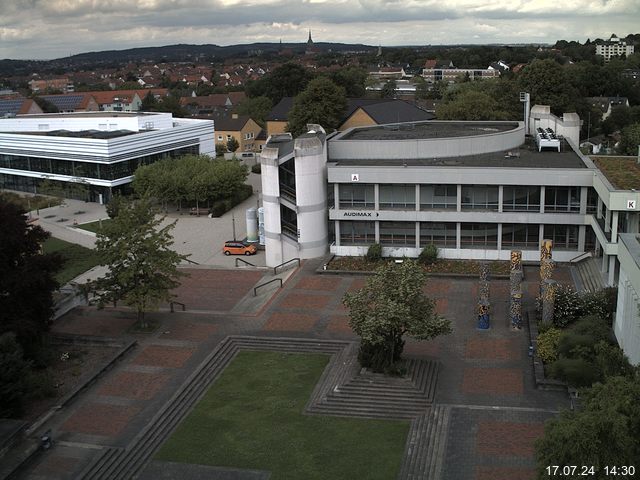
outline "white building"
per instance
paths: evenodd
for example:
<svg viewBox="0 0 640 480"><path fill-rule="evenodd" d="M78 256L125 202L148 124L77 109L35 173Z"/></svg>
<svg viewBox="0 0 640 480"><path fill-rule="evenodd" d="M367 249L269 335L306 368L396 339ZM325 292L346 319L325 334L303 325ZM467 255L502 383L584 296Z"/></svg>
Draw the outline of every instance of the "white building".
<svg viewBox="0 0 640 480"><path fill-rule="evenodd" d="M634 45L627 44L624 40L620 40L616 35L612 35L610 39L601 43L596 44L596 55L603 56L605 62L610 61L611 57L624 55L628 57L634 53Z"/></svg>
<svg viewBox="0 0 640 480"><path fill-rule="evenodd" d="M628 357L631 363L640 366L640 241L637 234L620 234L620 240L618 244L618 255L620 262L620 271L618 285L618 294L616 315L613 327L615 335L620 346Z"/></svg>
<svg viewBox="0 0 640 480"><path fill-rule="evenodd" d="M80 113L27 115L6 119L0 119L0 187L37 193L38 187L44 180L60 182L63 187L73 183L79 183L88 187L90 201L107 201L116 190L125 191L137 167L149 164L161 159L189 154L202 154L215 156L214 131L213 121L175 118L169 113L84 112Z"/></svg>

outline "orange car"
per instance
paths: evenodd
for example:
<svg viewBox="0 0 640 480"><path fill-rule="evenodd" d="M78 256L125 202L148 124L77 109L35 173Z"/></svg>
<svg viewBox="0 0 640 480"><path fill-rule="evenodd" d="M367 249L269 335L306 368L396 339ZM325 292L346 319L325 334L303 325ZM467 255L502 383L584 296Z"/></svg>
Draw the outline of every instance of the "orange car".
<svg viewBox="0 0 640 480"><path fill-rule="evenodd" d="M253 255L257 253L257 249L255 245L246 243L239 241L226 241L222 251L226 255L232 255L230 254L239 255Z"/></svg>

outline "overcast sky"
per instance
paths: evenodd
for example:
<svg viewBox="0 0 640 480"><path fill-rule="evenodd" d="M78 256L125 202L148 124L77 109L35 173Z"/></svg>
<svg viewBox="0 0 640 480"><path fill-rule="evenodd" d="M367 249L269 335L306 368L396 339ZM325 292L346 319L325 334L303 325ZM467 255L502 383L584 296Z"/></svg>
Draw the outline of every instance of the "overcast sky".
<svg viewBox="0 0 640 480"><path fill-rule="evenodd" d="M403 0L0 0L0 58L27 59L52 59L85 52L182 43L226 45L259 42L305 42L310 28L314 41L357 43L383 46L468 43L553 43L559 39L584 41L588 38L608 38L612 32L620 36L640 32L640 0L634 0Z"/></svg>

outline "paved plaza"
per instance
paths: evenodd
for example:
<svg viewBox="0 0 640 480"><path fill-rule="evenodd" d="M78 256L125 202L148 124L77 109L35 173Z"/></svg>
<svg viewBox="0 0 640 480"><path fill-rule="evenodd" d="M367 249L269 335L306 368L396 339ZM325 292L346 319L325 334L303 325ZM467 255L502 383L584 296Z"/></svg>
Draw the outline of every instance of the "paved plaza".
<svg viewBox="0 0 640 480"><path fill-rule="evenodd" d="M167 306L147 317L159 326L151 334L132 334L136 314L125 308L78 307L57 320L53 326L54 333L137 341L137 345L71 404L55 413L41 429L51 428L56 442L53 449L35 459L21 476L30 480L74 479L110 451L117 455L130 450L145 430L203 366L230 335L239 338L261 338L275 346L283 338L306 345L309 339L352 343L358 340L349 327L347 311L340 301L345 293L363 287L366 276L315 273L322 261L305 261L300 268L277 275L285 281L282 290L273 283L254 297L254 287L274 278L267 268L235 268L235 258L222 255L222 243L232 237L234 225L238 239L245 236L245 210L258 204L260 176L249 174L256 194L222 217L214 219L169 213L166 222L177 220L174 236L177 251L191 254L192 263L184 265L182 285L174 292L185 311L177 304L172 314ZM477 331L475 315L478 283L475 278L431 277L424 292L436 301L437 311L453 321L454 334L426 342L407 340L404 357L439 365L431 415L439 421L435 436L423 449L438 445L428 456L435 468L421 476L410 476L408 465L422 465L406 457L400 478L463 480L521 480L534 478L533 443L542 435L544 421L569 404L565 394L535 389L526 329L512 332L507 322L508 280L491 281L492 322L490 331ZM95 236L73 226L107 217L103 206L69 200L66 205L39 211L38 222L58 238L94 248ZM139 478L207 478L233 479L268 478L268 472L202 468L194 466L165 465L152 460ZM523 288L526 304L531 304L538 289L537 270L526 266ZM554 276L563 283L571 282L568 270L559 267ZM264 251L248 259L258 267L264 266ZM100 275L99 269L79 277L77 282Z"/></svg>
<svg viewBox="0 0 640 480"><path fill-rule="evenodd" d="M268 272L252 269L191 268L185 283L177 292L186 305L186 312L162 310L148 316L160 325L153 334L133 334L130 329L135 320L135 314L123 308L96 310L91 307L77 308L57 321L52 328L54 332L133 339L139 344L70 406L56 413L46 425L54 431L55 447L32 464L22 477L32 480L75 478L109 447L125 450L186 381L228 335L259 337L267 339L288 338L346 341L358 340L349 328L347 312L341 302L344 293L362 286L366 277L315 273L321 261L307 261L298 269L292 271L283 288L269 292L253 313L237 314L239 307L253 297L253 287L268 278ZM495 280L491 282L492 324L490 331L477 331L474 313L477 285L476 279L431 278L425 289L427 294L436 300L439 312L453 321L454 334L427 342L407 341L405 357L440 362L434 405L447 410L447 424L439 434L441 443L439 478L450 480L462 479L534 479L533 442L542 435L544 421L569 404L565 394L535 390L531 361L527 354L528 338L526 330L512 332L506 319L508 280ZM529 273L525 279L525 291L535 291L537 277ZM220 472L220 478L244 478L236 472ZM158 464L152 463L147 478Z"/></svg>

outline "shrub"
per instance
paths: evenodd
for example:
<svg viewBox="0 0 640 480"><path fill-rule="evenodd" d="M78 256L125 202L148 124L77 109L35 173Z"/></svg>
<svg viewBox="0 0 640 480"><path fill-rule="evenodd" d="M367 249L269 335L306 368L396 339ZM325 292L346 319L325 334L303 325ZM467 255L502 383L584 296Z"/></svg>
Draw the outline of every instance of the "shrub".
<svg viewBox="0 0 640 480"><path fill-rule="evenodd" d="M572 358L592 358L594 354L593 348L597 342L597 339L590 335L578 334L571 331L564 331L560 336L558 346L558 353L561 357Z"/></svg>
<svg viewBox="0 0 640 480"><path fill-rule="evenodd" d="M251 167L251 171L256 174L261 174L261 164L257 163Z"/></svg>
<svg viewBox="0 0 640 480"><path fill-rule="evenodd" d="M613 318L613 314L615 310L617 301L617 289L612 287L593 292L584 293L581 297L581 315L596 315L606 320L611 326Z"/></svg>
<svg viewBox="0 0 640 480"><path fill-rule="evenodd" d="M572 288L570 286L560 285L556 290L554 302L554 323L557 327L562 328L575 321L580 316L582 304L580 295Z"/></svg>
<svg viewBox="0 0 640 480"><path fill-rule="evenodd" d="M597 341L609 341L611 337L611 329L608 321L597 315L589 315L579 319L570 327L570 331L575 334L592 336Z"/></svg>
<svg viewBox="0 0 640 480"><path fill-rule="evenodd" d="M373 262L380 261L382 258L382 248L381 244L377 243L370 246L366 254L366 259Z"/></svg>
<svg viewBox="0 0 640 480"><path fill-rule="evenodd" d="M0 418L19 416L23 409L23 402L28 392L27 385L25 379L28 375L30 368L30 363L23 356L23 350L13 333L6 333L0 336Z"/></svg>
<svg viewBox="0 0 640 480"><path fill-rule="evenodd" d="M545 364L549 364L557 359L558 355L558 344L562 332L558 329L552 327L547 329L544 333L540 333L537 338L537 352L539 357Z"/></svg>
<svg viewBox="0 0 640 480"><path fill-rule="evenodd" d="M421 264L428 265L434 264L438 258L438 247L432 244L428 244L430 245L425 246L419 255L418 260Z"/></svg>
<svg viewBox="0 0 640 480"><path fill-rule="evenodd" d="M560 358L551 364L549 371L552 377L565 381L575 387L586 387L590 386L599 379L599 373L594 363L581 358Z"/></svg>
<svg viewBox="0 0 640 480"><path fill-rule="evenodd" d="M612 376L632 376L636 369L630 364L622 349L617 346L600 340L594 347L595 353L595 362L599 371L604 378Z"/></svg>

